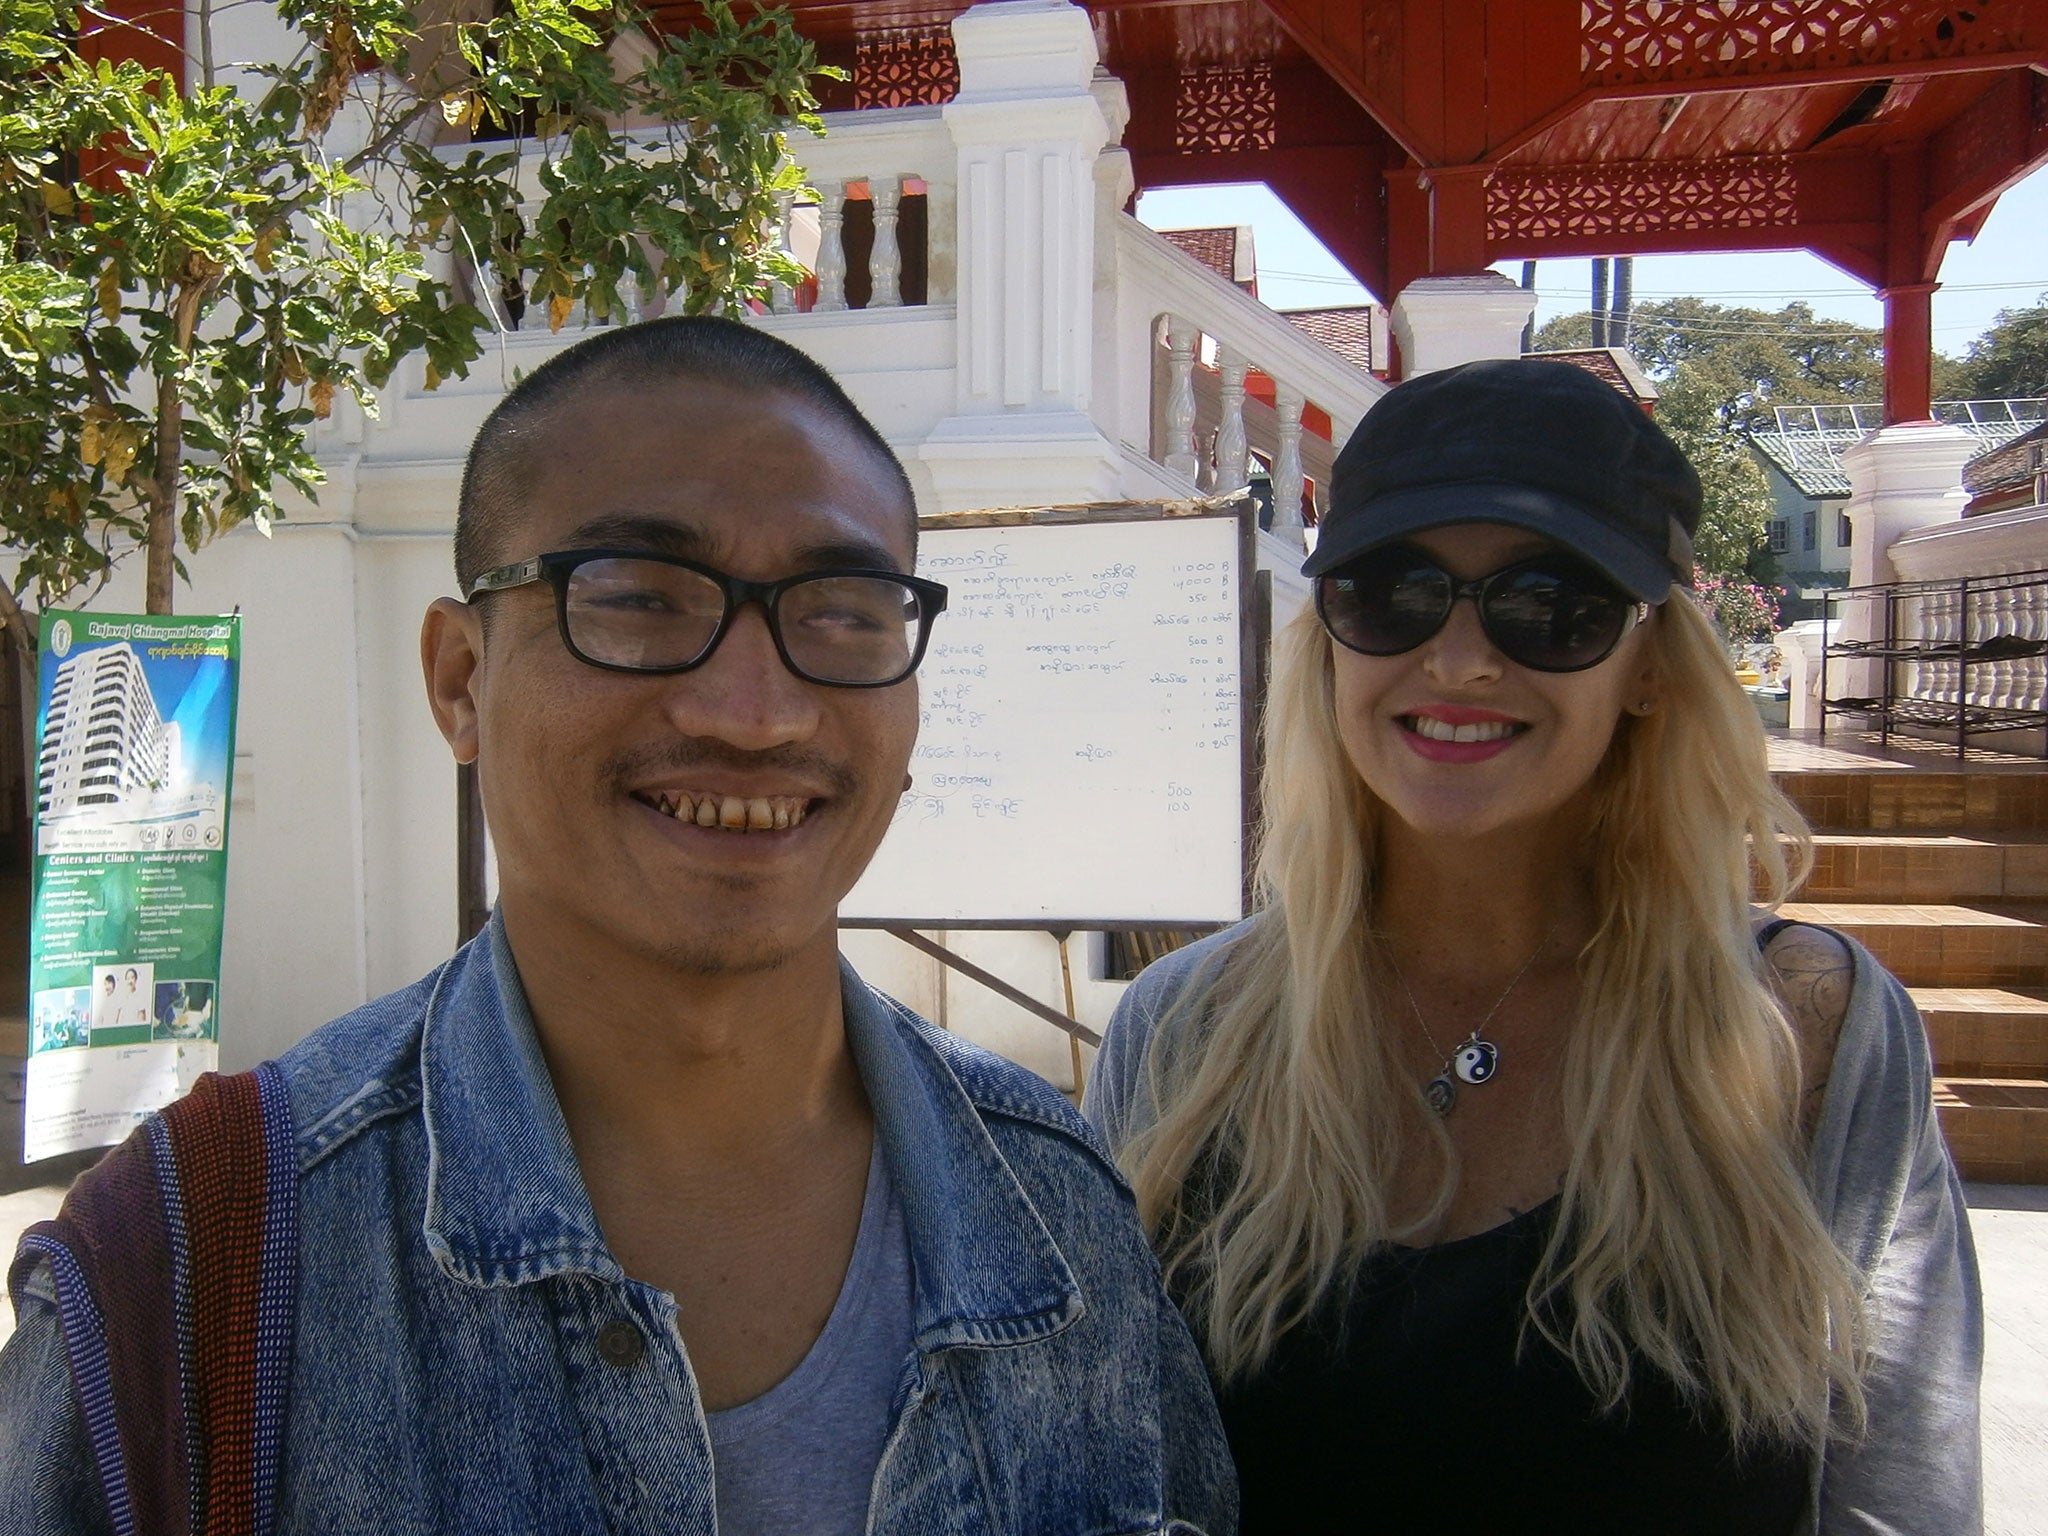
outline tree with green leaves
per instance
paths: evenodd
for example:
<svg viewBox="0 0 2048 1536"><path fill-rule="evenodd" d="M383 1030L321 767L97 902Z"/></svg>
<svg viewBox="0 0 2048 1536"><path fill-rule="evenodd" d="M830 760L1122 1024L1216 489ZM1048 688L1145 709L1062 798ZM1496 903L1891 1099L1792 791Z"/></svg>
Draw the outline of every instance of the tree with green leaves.
<svg viewBox="0 0 2048 1536"><path fill-rule="evenodd" d="M1772 508L1768 485L1746 442L1745 433L1775 427L1774 409L1782 405L1869 403L1883 397L1882 332L1819 317L1804 303L1791 303L1776 311L1720 306L1692 297L1637 304L1631 322L1631 348L1660 390L1655 417L1691 459L1703 482L1704 509L1694 548L1700 570L1709 576L1769 578L1775 574L1764 536ZM1561 316L1537 331L1537 350L1560 350L1591 345L1590 315Z"/></svg>
<svg viewBox="0 0 2048 1536"><path fill-rule="evenodd" d="M116 560L144 551L148 611L169 612L181 554L244 522L267 530L288 488L313 497L323 476L308 434L344 391L369 410L401 359L424 352L427 383L464 374L509 303L543 309L558 328L578 305L599 322L626 314L628 287L689 311L732 310L800 272L778 248L778 196L802 186L785 150L785 125L816 127L815 54L777 11L738 20L726 0L707 0L691 31L662 35L625 0L441 0L437 17L397 0L279 0L295 53L216 71L213 20L232 0L199 0L187 9L196 60L187 81L135 62L93 62L76 41L97 19L75 0L0 0L0 464L0 525L19 560L11 592L0 586L0 617L25 649L32 643L18 600L33 587L40 602L103 583ZM622 122L666 124L661 131L623 134Z"/></svg>
<svg viewBox="0 0 2048 1536"><path fill-rule="evenodd" d="M2048 293L2041 294L2039 303L2029 308L1999 310L1991 327L1972 342L1965 356L1954 364L1950 376L1955 398L1987 399L2048 397Z"/></svg>

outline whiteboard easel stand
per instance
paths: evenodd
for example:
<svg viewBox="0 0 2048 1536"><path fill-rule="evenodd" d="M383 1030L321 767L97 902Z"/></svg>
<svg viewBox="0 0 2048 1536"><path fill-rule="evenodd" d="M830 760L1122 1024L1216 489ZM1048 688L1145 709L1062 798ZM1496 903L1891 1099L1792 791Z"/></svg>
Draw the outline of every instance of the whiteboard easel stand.
<svg viewBox="0 0 2048 1536"><path fill-rule="evenodd" d="M1241 888L1249 911L1253 875L1251 855L1259 817L1258 786L1262 755L1260 737L1271 662L1272 586L1270 574L1257 569L1255 505L1243 491L1204 502L1171 504L1166 516L1213 515L1220 508L1233 508L1238 528L1238 641L1241 850ZM841 919L842 927L879 929L1067 1034L1077 1102L1085 1084L1081 1045L1100 1048L1102 1036L1077 1020L1069 941L1074 931L1176 929L1211 933L1226 925L1212 920L1076 918L1055 923L938 917L925 925L947 931L1044 931L1058 943L1066 1012L1062 1013L900 921L872 918ZM1038 526L1125 520L1129 503L956 514L921 520L925 526L970 527Z"/></svg>
<svg viewBox="0 0 2048 1536"><path fill-rule="evenodd" d="M957 955L911 928L884 925L882 930L953 970L987 988L1069 1035L1077 1063L1080 1043L1100 1047L1102 1037L1071 1017L1072 1002L1071 978L1068 982L1068 1014L1063 1014L1027 994L990 972ZM1065 962L1065 947L1062 939L1063 969Z"/></svg>
<svg viewBox="0 0 2048 1536"><path fill-rule="evenodd" d="M1071 1018L1077 1016L1069 949L1070 931L1059 931L1052 934L1059 947L1066 1014ZM1079 1038L1069 1032L1069 1040L1074 1098L1079 1101L1084 1091L1085 1083Z"/></svg>

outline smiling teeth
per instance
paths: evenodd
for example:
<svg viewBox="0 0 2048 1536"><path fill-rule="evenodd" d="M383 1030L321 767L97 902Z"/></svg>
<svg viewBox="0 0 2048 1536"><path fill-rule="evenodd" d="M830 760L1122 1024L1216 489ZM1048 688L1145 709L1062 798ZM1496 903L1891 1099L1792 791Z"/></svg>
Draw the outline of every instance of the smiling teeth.
<svg viewBox="0 0 2048 1536"><path fill-rule="evenodd" d="M731 830L786 830L801 825L808 811L808 801L794 797L748 797L666 792L644 797L645 803L678 820L704 827Z"/></svg>
<svg viewBox="0 0 2048 1536"><path fill-rule="evenodd" d="M1496 740L1513 734L1517 727L1512 721L1497 721L1453 726L1447 722L1428 716L1409 717L1408 725L1415 733L1426 738L1445 742L1472 743Z"/></svg>

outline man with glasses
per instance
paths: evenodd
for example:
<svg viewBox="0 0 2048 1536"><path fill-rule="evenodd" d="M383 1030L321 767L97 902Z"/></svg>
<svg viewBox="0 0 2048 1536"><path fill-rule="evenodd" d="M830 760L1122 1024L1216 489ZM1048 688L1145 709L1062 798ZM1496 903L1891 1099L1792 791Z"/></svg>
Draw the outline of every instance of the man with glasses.
<svg viewBox="0 0 2048 1536"><path fill-rule="evenodd" d="M484 423L466 469L456 544L461 593L428 609L421 646L432 711L457 760L476 763L499 871L499 904L485 933L429 978L317 1033L259 1081L261 1106L290 1106L269 1147L267 1220L297 1202L294 1344L270 1398L263 1385L278 1329L251 1328L254 1432L221 1408L239 1389L179 1382L206 1499L232 1459L286 1532L1223 1532L1234 1525L1234 1485L1197 1354L1163 1294L1126 1190L1061 1096L1032 1075L947 1037L862 983L837 957L835 915L895 814L919 720L914 672L946 592L914 575L914 502L897 459L825 372L789 346L735 321L677 318L604 333L565 352L515 388ZM108 1237L83 1208L16 1267L21 1329L0 1366L0 1530L109 1529L108 1508L150 1486L117 1413L98 1415L91 1343L104 1334L118 1387L125 1342L117 1282L94 1311L69 1301ZM204 1203L174 1135L158 1135L158 1173ZM199 1307L194 1359L231 1356Z"/></svg>

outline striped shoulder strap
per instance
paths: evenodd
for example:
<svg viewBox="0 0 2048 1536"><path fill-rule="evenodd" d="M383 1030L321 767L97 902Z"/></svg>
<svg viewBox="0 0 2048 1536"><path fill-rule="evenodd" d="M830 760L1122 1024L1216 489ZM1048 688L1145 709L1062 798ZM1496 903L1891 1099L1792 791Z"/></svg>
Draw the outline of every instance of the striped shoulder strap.
<svg viewBox="0 0 2048 1536"><path fill-rule="evenodd" d="M46 1261L53 1277L74 1388L117 1536L266 1536L273 1529L295 1311L298 1228L296 1159L284 1080L273 1064L245 1074L202 1077L190 1094L149 1120L73 1185L57 1218L25 1233L12 1277L17 1290L32 1262Z"/></svg>

